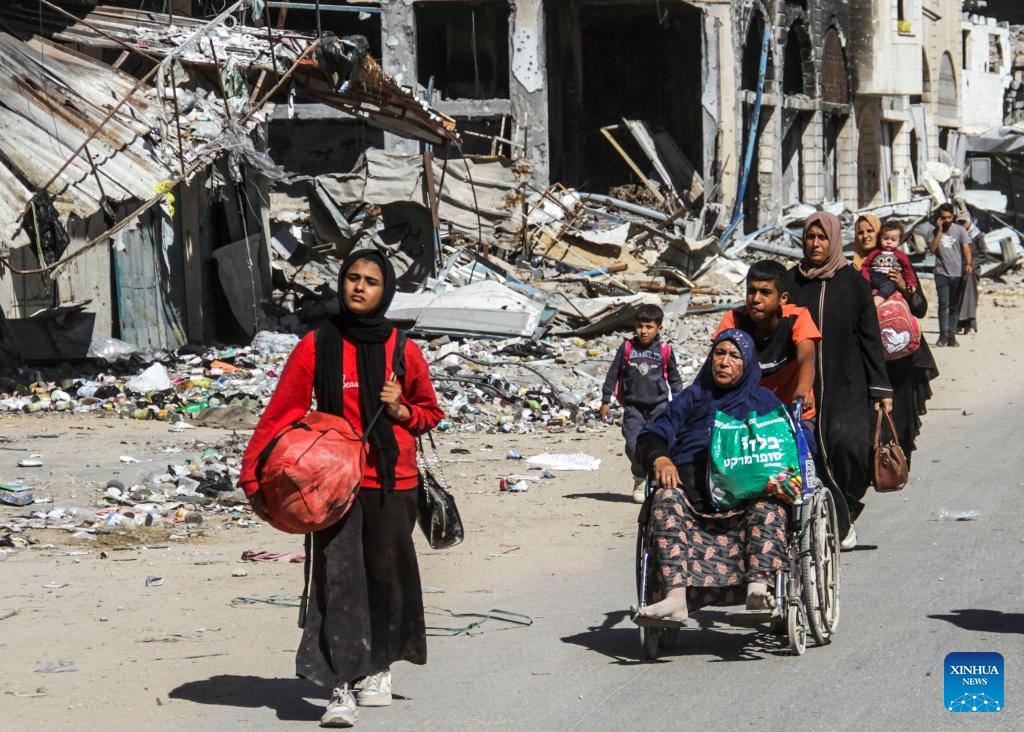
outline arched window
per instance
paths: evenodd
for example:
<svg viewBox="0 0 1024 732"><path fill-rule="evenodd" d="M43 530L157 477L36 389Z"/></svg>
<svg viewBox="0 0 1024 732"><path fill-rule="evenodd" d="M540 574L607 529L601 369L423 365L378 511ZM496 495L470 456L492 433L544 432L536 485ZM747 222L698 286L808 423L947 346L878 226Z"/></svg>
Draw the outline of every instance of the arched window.
<svg viewBox="0 0 1024 732"><path fill-rule="evenodd" d="M806 94L814 97L813 65L811 63L811 49L809 36L805 27L801 22L797 22L790 29L788 33L784 52L783 81L783 93L788 94Z"/></svg>
<svg viewBox="0 0 1024 732"><path fill-rule="evenodd" d="M839 104L849 104L849 89L846 62L844 51L838 34L834 28L829 28L825 34L823 43L822 66L822 97L823 101Z"/></svg>
<svg viewBox="0 0 1024 732"><path fill-rule="evenodd" d="M937 107L936 112L938 116L947 119L956 119L958 115L958 97L954 65L949 52L942 55L939 73Z"/></svg>
<svg viewBox="0 0 1024 732"><path fill-rule="evenodd" d="M743 51L742 74L742 88L749 90L755 90L757 86L764 31L764 20L760 12L754 12L748 30ZM766 80L772 80L774 76L774 66L770 45L766 69Z"/></svg>

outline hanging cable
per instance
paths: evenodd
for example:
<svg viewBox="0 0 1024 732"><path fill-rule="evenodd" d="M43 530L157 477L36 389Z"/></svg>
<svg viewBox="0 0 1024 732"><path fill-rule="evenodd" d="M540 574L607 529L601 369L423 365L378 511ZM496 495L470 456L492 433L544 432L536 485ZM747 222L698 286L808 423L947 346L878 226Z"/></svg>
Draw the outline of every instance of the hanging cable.
<svg viewBox="0 0 1024 732"><path fill-rule="evenodd" d="M316 16L317 36L318 40L322 42L323 36L321 18L320 0L315 0L315 12Z"/></svg>

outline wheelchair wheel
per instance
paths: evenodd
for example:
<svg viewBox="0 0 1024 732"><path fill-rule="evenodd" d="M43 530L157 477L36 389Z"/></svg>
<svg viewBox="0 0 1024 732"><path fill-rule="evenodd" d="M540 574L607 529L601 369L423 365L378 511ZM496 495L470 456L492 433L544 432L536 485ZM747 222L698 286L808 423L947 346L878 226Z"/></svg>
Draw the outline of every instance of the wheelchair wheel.
<svg viewBox="0 0 1024 732"><path fill-rule="evenodd" d="M790 649L794 655L803 655L806 649L807 626L806 622L806 618L803 607L800 601L795 601L790 604L787 609L787 632Z"/></svg>
<svg viewBox="0 0 1024 732"><path fill-rule="evenodd" d="M800 564L803 583L802 598L811 632L818 646L828 644L837 625L839 616L839 543L836 511L831 493L826 488L816 492L811 502L808 520L801 539L801 559Z"/></svg>
<svg viewBox="0 0 1024 732"><path fill-rule="evenodd" d="M650 574L650 565L649 530L645 516L641 514L638 531L636 547L636 576L637 608L645 607L648 603L650 592L649 584ZM640 627L641 644L646 658L652 661L657 659L660 642L661 629Z"/></svg>

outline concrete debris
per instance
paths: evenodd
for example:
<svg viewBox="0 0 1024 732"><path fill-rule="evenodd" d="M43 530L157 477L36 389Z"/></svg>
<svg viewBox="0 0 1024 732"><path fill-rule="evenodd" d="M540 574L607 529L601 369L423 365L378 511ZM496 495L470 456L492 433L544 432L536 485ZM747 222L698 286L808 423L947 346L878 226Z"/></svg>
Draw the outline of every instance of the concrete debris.
<svg viewBox="0 0 1024 732"><path fill-rule="evenodd" d="M32 544L30 530L55 530L68 532L78 539L94 540L107 535L129 536L145 530L150 531L162 529L167 538L180 539L202 535L207 530L203 525L204 516L218 516L229 524L250 525L247 497L236 485L242 456L247 440L238 436L232 437L215 446L198 441L191 442L189 452L181 451L175 461L158 470L142 468L137 481L109 480L105 487L97 487L92 499L79 506L55 506L37 491L33 502L18 504L24 512L5 515L0 538L0 545L22 550ZM9 487L23 489L26 485L19 482ZM147 580L147 586L156 586L160 582Z"/></svg>

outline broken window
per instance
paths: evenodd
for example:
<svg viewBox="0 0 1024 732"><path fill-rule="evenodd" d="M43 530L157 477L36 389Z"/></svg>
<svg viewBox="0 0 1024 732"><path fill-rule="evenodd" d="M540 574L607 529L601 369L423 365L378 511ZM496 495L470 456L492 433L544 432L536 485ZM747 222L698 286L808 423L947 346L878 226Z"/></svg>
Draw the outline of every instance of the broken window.
<svg viewBox="0 0 1024 732"><path fill-rule="evenodd" d="M755 13L749 26L743 52L742 73L742 88L749 90L757 89L764 32L764 19L759 13ZM771 52L770 44L766 67L766 90L768 90L768 81L775 78L774 61Z"/></svg>
<svg viewBox="0 0 1024 732"><path fill-rule="evenodd" d="M989 46L988 73L998 74L1002 68L1004 63L1003 54L1003 48L998 35L994 34L989 34Z"/></svg>
<svg viewBox="0 0 1024 732"><path fill-rule="evenodd" d="M783 127L782 150L782 205L784 206L805 200L804 155L804 135L810 119L810 113L785 108L782 112Z"/></svg>
<svg viewBox="0 0 1024 732"><path fill-rule="evenodd" d="M600 129L623 124L623 117L645 123L656 140L670 140L700 173L706 160L702 74L705 43L701 10L684 3L661 3L661 13L650 3L549 3L545 5L549 90L549 126L552 179L574 186L589 186L592 191L631 181L631 171ZM631 152L627 134L619 137L634 161L647 159L641 152ZM644 163L644 175L655 175Z"/></svg>
<svg viewBox="0 0 1024 732"><path fill-rule="evenodd" d="M808 36L802 24L796 23L789 31L784 52L783 81L783 92L788 95L805 94L805 88L813 88L813 79L809 79L810 83L805 85L804 68L804 59L810 59L811 53Z"/></svg>
<svg viewBox="0 0 1024 732"><path fill-rule="evenodd" d="M426 88L432 79L440 99L503 99L509 97L509 4L502 2L442 2L416 3L415 10L417 45L417 80Z"/></svg>

